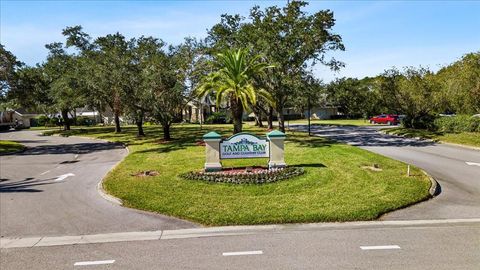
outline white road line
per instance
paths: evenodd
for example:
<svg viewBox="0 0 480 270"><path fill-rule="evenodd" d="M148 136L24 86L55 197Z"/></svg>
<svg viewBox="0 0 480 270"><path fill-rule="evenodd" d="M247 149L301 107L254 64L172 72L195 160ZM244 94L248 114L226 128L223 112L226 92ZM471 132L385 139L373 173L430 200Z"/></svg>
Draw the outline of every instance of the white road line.
<svg viewBox="0 0 480 270"><path fill-rule="evenodd" d="M57 177L54 181L56 182L58 181L62 181L71 176L75 176L76 175L72 173L68 173Z"/></svg>
<svg viewBox="0 0 480 270"><path fill-rule="evenodd" d="M466 162L467 165L474 166L480 166L480 163L470 162Z"/></svg>
<svg viewBox="0 0 480 270"><path fill-rule="evenodd" d="M76 262L75 261L74 266L82 266L97 265L108 264L112 264L116 261L114 260L104 260L102 261L90 261Z"/></svg>
<svg viewBox="0 0 480 270"><path fill-rule="evenodd" d="M383 250L398 249L402 249L397 245L385 245L381 246L361 246L359 247L363 250Z"/></svg>
<svg viewBox="0 0 480 270"><path fill-rule="evenodd" d="M75 161L77 159L79 155L77 153L74 157Z"/></svg>
<svg viewBox="0 0 480 270"><path fill-rule="evenodd" d="M41 173L40 175L42 175L46 174L50 172L50 170L48 170L46 171Z"/></svg>
<svg viewBox="0 0 480 270"><path fill-rule="evenodd" d="M221 254L224 256L234 256L251 255L262 255L263 253L263 251L259 250L255 251L249 251L231 252L225 252Z"/></svg>

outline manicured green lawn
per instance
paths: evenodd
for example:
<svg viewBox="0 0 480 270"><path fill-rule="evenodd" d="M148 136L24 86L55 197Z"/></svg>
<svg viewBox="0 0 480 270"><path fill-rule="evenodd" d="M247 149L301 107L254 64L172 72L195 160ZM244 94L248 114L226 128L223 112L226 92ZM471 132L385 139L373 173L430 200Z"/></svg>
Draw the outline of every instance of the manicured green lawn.
<svg viewBox="0 0 480 270"><path fill-rule="evenodd" d="M62 128L58 127L48 127L42 126L38 126L36 127L31 127L28 129L33 130L58 130Z"/></svg>
<svg viewBox="0 0 480 270"><path fill-rule="evenodd" d="M480 133L466 132L462 132L464 133L447 133L440 136L437 138L441 141L458 144L470 145L471 146L480 147Z"/></svg>
<svg viewBox="0 0 480 270"><path fill-rule="evenodd" d="M480 133L471 132L451 133L447 133L433 132L426 130L414 129L409 129L400 127L394 128L384 129L385 133L399 135L407 137L419 137L444 142L472 146L476 147L480 147Z"/></svg>
<svg viewBox="0 0 480 270"><path fill-rule="evenodd" d="M24 149L24 146L21 144L16 142L3 140L0 140L0 154L4 154L12 152L19 151Z"/></svg>
<svg viewBox="0 0 480 270"><path fill-rule="evenodd" d="M204 161L204 148L198 142L203 134L213 130L225 136L231 135L231 125L210 125L201 130L195 125L178 125L173 128L173 137L177 139L168 143L161 140L161 128L154 126L146 127L147 138L135 138L135 127L125 127L123 133L118 134L112 133L113 128L84 129L83 131L72 131L71 134L78 134L127 143L130 150L129 156L105 177L104 188L111 194L123 200L125 206L166 214L208 225L258 224L336 221L369 220L377 218L382 214L428 198L430 183L426 176L419 170L414 168L412 177L406 177L406 164L348 145L335 143L319 137L309 137L304 133L288 134L286 145L286 162L291 166L305 167L306 173L299 177L270 184L256 185L242 185L211 183L181 179L179 175L188 171L202 169ZM266 165L267 159L253 159L248 160L228 160L223 162L224 166ZM159 172L158 176L141 177L132 175L143 170L155 170ZM247 131L262 135L267 132L251 127L246 127ZM365 168L377 163L383 171L375 171Z"/></svg>
<svg viewBox="0 0 480 270"><path fill-rule="evenodd" d="M39 126L35 127L31 127L28 129L33 130L62 130L63 128L63 126L49 126L51 127L43 126ZM97 128L97 126L71 126L72 129L82 129Z"/></svg>

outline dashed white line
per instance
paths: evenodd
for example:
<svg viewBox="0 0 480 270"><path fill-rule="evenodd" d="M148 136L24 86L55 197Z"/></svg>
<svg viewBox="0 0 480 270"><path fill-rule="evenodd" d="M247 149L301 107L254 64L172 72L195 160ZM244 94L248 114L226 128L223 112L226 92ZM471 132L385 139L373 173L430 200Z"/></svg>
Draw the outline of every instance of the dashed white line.
<svg viewBox="0 0 480 270"><path fill-rule="evenodd" d="M74 266L82 266L97 265L108 264L112 264L116 261L114 260L103 260L101 261L90 261L76 262L75 261Z"/></svg>
<svg viewBox="0 0 480 270"><path fill-rule="evenodd" d="M46 171L41 173L40 175L42 175L46 174L50 172L50 170L48 170Z"/></svg>
<svg viewBox="0 0 480 270"><path fill-rule="evenodd" d="M75 176L75 174L71 173L66 173L68 174L61 175L57 177L54 181L56 182L58 181L62 181L71 176Z"/></svg>
<svg viewBox="0 0 480 270"><path fill-rule="evenodd" d="M400 246L396 245L383 245L381 246L361 246L359 247L363 250L386 250L397 249L401 249Z"/></svg>
<svg viewBox="0 0 480 270"><path fill-rule="evenodd" d="M480 163L472 162L466 162L467 165L474 166L480 166Z"/></svg>
<svg viewBox="0 0 480 270"><path fill-rule="evenodd" d="M234 256L251 255L262 255L263 253L263 251L261 250L258 250L254 251L248 251L230 252L225 252L221 254L224 256Z"/></svg>

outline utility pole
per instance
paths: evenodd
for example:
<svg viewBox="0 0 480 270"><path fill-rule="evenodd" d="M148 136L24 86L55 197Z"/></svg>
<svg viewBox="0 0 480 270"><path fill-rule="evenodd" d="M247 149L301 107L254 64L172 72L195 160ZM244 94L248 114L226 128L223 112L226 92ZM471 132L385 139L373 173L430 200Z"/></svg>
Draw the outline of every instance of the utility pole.
<svg viewBox="0 0 480 270"><path fill-rule="evenodd" d="M202 130L203 114L203 105L202 98L200 98L200 111L199 116L200 126L200 130Z"/></svg>
<svg viewBox="0 0 480 270"><path fill-rule="evenodd" d="M309 98L307 102L308 112L308 135L311 136L311 105L310 100Z"/></svg>

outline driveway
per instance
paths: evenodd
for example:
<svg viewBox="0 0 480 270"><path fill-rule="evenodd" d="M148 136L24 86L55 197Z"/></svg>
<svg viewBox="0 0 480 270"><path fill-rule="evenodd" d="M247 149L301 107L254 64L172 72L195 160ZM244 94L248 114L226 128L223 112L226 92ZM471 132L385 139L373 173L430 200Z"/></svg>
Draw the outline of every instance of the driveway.
<svg viewBox="0 0 480 270"><path fill-rule="evenodd" d="M313 125L312 132L316 135L328 138L362 148L422 168L435 178L441 186L441 192L436 198L410 207L387 214L381 219L390 220L438 219L463 218L480 218L480 165L480 151L461 147L421 140L404 138L396 136L383 134L378 132L381 126L367 126L363 127L351 126L335 126ZM290 128L307 131L307 125L291 125Z"/></svg>
<svg viewBox="0 0 480 270"><path fill-rule="evenodd" d="M76 137L40 136L39 132L33 131L17 131L0 133L0 140L11 140L19 142L29 147L25 152L10 155L0 156L0 237L9 237L39 235L71 235L133 231L173 229L197 227L197 225L183 220L126 208L112 203L101 197L97 190L97 184L113 167L127 155L127 150L121 145L102 141Z"/></svg>

